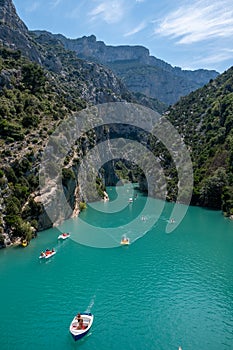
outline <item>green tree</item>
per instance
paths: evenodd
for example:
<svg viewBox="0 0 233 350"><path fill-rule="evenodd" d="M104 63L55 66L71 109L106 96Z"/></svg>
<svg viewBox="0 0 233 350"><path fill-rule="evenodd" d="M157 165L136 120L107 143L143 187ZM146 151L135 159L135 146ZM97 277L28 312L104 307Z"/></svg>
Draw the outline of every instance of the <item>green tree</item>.
<svg viewBox="0 0 233 350"><path fill-rule="evenodd" d="M27 89L31 90L32 93L40 92L44 90L43 89L45 85L46 79L44 71L40 66L34 63L29 63L25 65L24 65L22 69L22 74L23 76L22 81L24 85Z"/></svg>
<svg viewBox="0 0 233 350"><path fill-rule="evenodd" d="M21 237L29 242L30 241L32 237L33 231L30 224L28 222L24 222L21 218L19 218L17 226L16 225L13 229L13 235L17 237Z"/></svg>
<svg viewBox="0 0 233 350"><path fill-rule="evenodd" d="M224 188L225 187L227 183L227 179L226 172L224 168L220 168L215 171L214 175L209 177L205 180L203 185L200 191L200 196L201 204L204 206L209 207L215 209L221 209L222 207L222 196Z"/></svg>

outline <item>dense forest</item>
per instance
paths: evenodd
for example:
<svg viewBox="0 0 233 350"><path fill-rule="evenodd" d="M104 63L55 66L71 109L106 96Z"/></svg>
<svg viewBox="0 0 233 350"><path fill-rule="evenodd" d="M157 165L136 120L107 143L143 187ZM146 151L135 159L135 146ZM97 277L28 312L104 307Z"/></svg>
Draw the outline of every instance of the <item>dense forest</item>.
<svg viewBox="0 0 233 350"><path fill-rule="evenodd" d="M233 215L233 120L233 68L231 68L213 80L212 80L202 88L181 99L178 103L171 107L166 113L169 119L183 137L192 157L194 176L194 190L192 200L193 204L204 206L215 209L221 209L228 216Z"/></svg>

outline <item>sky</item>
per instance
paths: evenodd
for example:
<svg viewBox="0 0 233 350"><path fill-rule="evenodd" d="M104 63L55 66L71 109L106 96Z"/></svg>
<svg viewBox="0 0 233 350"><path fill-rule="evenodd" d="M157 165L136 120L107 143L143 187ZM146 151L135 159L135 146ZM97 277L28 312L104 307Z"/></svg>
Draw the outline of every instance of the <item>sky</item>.
<svg viewBox="0 0 233 350"><path fill-rule="evenodd" d="M30 30L38 29L62 34L69 38L77 38L94 34L98 40L103 41L108 45L141 45L147 47L151 55L161 59L174 66L192 70L202 68L216 70L221 73L233 65L233 0L227 0L109 0L13 0L18 14Z"/></svg>

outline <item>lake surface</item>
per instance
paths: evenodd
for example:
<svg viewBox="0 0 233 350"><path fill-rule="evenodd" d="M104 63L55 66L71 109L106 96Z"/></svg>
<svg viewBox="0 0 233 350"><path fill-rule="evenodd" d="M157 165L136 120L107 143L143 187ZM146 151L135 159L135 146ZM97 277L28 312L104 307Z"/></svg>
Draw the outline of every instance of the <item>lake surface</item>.
<svg viewBox="0 0 233 350"><path fill-rule="evenodd" d="M114 188L109 188L108 193L113 201L108 203L98 202L81 213L80 217L66 221L59 230L71 232L72 238L61 242L56 239L60 233L57 227L40 233L27 248L16 247L0 250L0 305L0 350L40 349L46 347L59 350L79 349L86 350L178 350L179 345L184 350L218 350L233 349L233 222L223 217L221 213L190 206L181 224L172 233L166 234L166 228L173 205L152 199L148 199L131 187L120 187L118 197ZM69 324L76 313L87 310L93 313L95 317L92 329L88 335L78 342L74 342L69 332ZM57 254L45 262L38 259L40 252L48 248L56 248ZM125 233L130 237L132 244L123 247L119 244L121 236ZM128 203L128 196L133 196L134 200L133 204Z"/></svg>

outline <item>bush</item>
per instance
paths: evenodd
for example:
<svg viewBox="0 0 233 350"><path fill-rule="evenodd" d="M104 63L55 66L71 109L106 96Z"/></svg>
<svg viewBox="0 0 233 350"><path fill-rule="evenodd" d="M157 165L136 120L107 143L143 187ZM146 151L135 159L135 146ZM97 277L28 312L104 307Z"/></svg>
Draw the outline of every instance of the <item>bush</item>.
<svg viewBox="0 0 233 350"><path fill-rule="evenodd" d="M80 201L79 206L80 211L81 211L87 208L87 206L85 202L81 202Z"/></svg>

